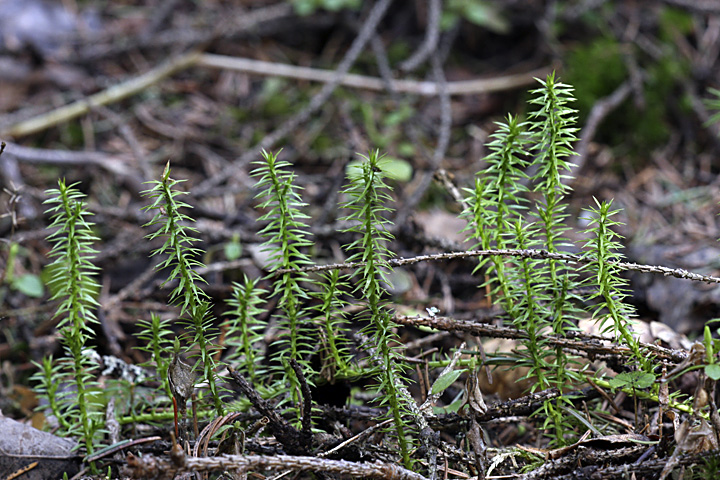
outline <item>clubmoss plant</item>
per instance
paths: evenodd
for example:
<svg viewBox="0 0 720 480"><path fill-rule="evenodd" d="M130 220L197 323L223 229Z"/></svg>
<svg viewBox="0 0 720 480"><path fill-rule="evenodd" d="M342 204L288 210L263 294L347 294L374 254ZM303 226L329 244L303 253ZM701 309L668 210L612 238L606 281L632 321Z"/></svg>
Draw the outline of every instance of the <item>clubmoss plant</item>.
<svg viewBox="0 0 720 480"><path fill-rule="evenodd" d="M475 189L465 191L469 194L467 201L469 208L464 214L468 221L468 225L464 230L477 242L471 247L477 249L504 248L508 242L507 235L513 228L513 223L527 207L527 200L522 196L527 189L522 182L527 177L523 170L527 167L525 147L529 140L524 123L519 122L518 118L508 114L507 123L498 123L498 130L491 136L492 140L488 145L491 153L486 159L487 167L475 177ZM495 274L497 280L491 294L499 299L500 303L511 316L515 306L511 297L504 259L495 256L481 258L475 271L480 271L486 264L490 263L485 273L488 278Z"/></svg>
<svg viewBox="0 0 720 480"><path fill-rule="evenodd" d="M151 240L164 237L166 242L159 248L152 252L152 255L168 255L155 268L160 269L167 268L171 270L165 283L177 281L178 285L171 291L170 302L181 307L180 320L187 328L192 337L193 355L198 358L202 372L202 378L207 382L213 404L218 415L224 415L224 406L220 398L214 353L218 349L212 344L217 335L217 329L213 327L213 319L210 313L210 304L207 296L199 285L205 282L195 269L204 265L197 260L203 253L192 245L199 241L191 235L198 232L187 224L193 220L179 210L191 206L177 199L184 193L176 189L180 181L170 178L170 168L168 162L160 180L151 182L155 186L143 193L154 201L143 209L156 212L154 218L144 226L148 227L159 226L157 231L146 237Z"/></svg>
<svg viewBox="0 0 720 480"><path fill-rule="evenodd" d="M85 218L90 215L83 200L85 196L76 188L76 184L68 186L64 180L59 180L57 189L48 190L49 199L45 203L52 206L46 211L52 215L51 228L57 229L47 237L54 244L49 256L54 259L50 267L52 274L50 286L54 293L52 299L61 301L55 315L59 320L58 327L67 356L55 363L51 357L44 360L37 378L40 382L39 393L47 398L54 414L57 418L63 434L80 437L89 455L93 453L103 422L102 410L98 400L101 391L93 376L95 365L84 352L88 340L94 335L92 325L97 322L93 311L97 305L96 297L100 289L94 278L97 269L91 261L96 252L92 246L97 239L91 231L93 224Z"/></svg>
<svg viewBox="0 0 720 480"><path fill-rule="evenodd" d="M319 375L326 380L332 383L336 377L353 376L350 370L351 356L348 347L348 340L346 336L347 328L345 315L342 309L348 303L341 297L349 288L345 275L341 275L340 270L334 270L323 275L321 284L322 290L317 296L321 303L315 307L318 315L316 321L322 330L321 341L323 347L321 353L322 366Z"/></svg>
<svg viewBox="0 0 720 480"><path fill-rule="evenodd" d="M576 111L567 105L574 101L573 88L558 81L553 71L545 81L539 80L543 87L532 91L535 97L530 100L530 104L538 106L538 110L530 114L533 120L531 127L534 143L532 151L536 156L533 165L539 168L533 178L534 190L541 193L542 198L536 205L545 241L543 247L551 253L567 253L569 242L564 236L564 232L568 230L565 197L571 190L567 183L573 166L569 159L573 155L572 144L576 139ZM573 282L574 275L568 271L560 272L561 266L558 260L550 258L547 262L549 283L547 288L553 295L551 302L553 333L564 336L568 328L572 329L572 316L568 317L565 309L568 303L567 294L567 285ZM559 370L558 374L562 376L563 365L567 364L567 356L561 351L557 351L558 357L556 364Z"/></svg>
<svg viewBox="0 0 720 480"><path fill-rule="evenodd" d="M138 326L142 329L138 335L139 339L146 342L137 349L150 354L150 358L143 366L155 368L159 376L161 384L161 390L165 392L169 399L173 397L168 379L168 369L171 359L168 353L172 348L173 331L170 329L171 325L170 319L162 320L159 315L151 312L151 320L138 320Z"/></svg>
<svg viewBox="0 0 720 480"><path fill-rule="evenodd" d="M616 340L620 340L631 349L634 359L641 370L651 374L654 370L652 357L641 351L639 341L632 333L632 319L635 315L634 308L624 300L629 296L627 279L620 277L617 262L622 259L622 246L617 240L622 237L611 228L621 224L612 218L619 210L611 210L612 202L600 202L594 198L597 206L588 208L592 218L587 232L595 235L586 243L587 250L586 255L591 261L585 267L593 274L589 279L597 289L593 297L600 299L593 313L603 333L611 332Z"/></svg>
<svg viewBox="0 0 720 480"><path fill-rule="evenodd" d="M533 91L530 104L539 108L530 115L531 121L521 123L517 118L509 115L506 123L500 123L489 145L491 153L485 160L489 166L476 177L474 190L469 191L468 208L465 213L471 238L478 240L473 248L488 249L493 248L544 249L552 253L565 252L567 241L564 237L566 215L563 200L569 189L565 183L572 166L568 159L572 154L571 145L574 140L575 111L567 106L573 100L571 87L557 81L553 73L544 80L539 80L541 87ZM527 378L534 378L533 391L556 386L561 392L570 388L579 378L568 366L573 360L566 352L543 345L539 333L550 326L555 334L563 336L573 327L575 311L568 293L574 282L574 275L561 269L557 261L522 258L506 260L498 255L480 261L479 268L488 263L486 284L495 285L492 291L514 325L528 333L516 365L529 368ZM559 420L561 416L557 411L557 403L549 403L544 407L548 418L554 418L555 443L562 444L566 428ZM531 210L527 198L530 189L539 192L541 198ZM529 223L524 218L527 211L539 220ZM531 179L526 172L535 169Z"/></svg>
<svg viewBox="0 0 720 480"><path fill-rule="evenodd" d="M513 324L527 333L527 340L522 342L523 348L517 366L524 366L528 368L528 372L524 378L531 378L535 380L530 391L542 390L550 387L550 382L547 376L551 370L551 364L545 358L552 354L544 336L540 335L540 331L547 323L547 307L550 297L543 284L537 279L547 273L538 269L537 261L526 258L512 259L517 268L511 270L512 276L508 280L511 284L512 297L515 305L514 312L519 313L513 319ZM535 225L524 223L519 217L514 224L513 236L518 249L527 249L536 247L539 228Z"/></svg>
<svg viewBox="0 0 720 480"><path fill-rule="evenodd" d="M273 293L279 297L278 306L282 314L279 320L283 331L279 340L279 357L283 389L289 389L293 403L297 403L299 399L300 383L289 362L293 360L297 361L306 379L312 379L313 371L309 362L309 357L313 351L313 331L310 322L304 321L310 317L306 304L309 296L302 283L309 281L307 273L294 271L312 263L302 249L312 246L307 237L307 225L303 222L309 217L300 210L305 206L300 197L297 186L292 183L296 175L288 170L289 162L277 160L278 155L262 151L263 160L256 163L259 167L251 174L259 178L256 185L262 191L256 196L265 200L258 207L267 211L258 220L268 222L259 234L266 239L263 245L263 250L269 253L268 268L274 278ZM285 273L275 275L276 270L284 269Z"/></svg>
<svg viewBox="0 0 720 480"><path fill-rule="evenodd" d="M387 407L387 416L404 466L417 469L413 451L430 451L431 445L422 437L424 414L406 390L408 365L395 346L399 343L387 292L391 270L390 189L385 183L380 152L373 151L358 165L348 169L349 184L341 193L352 242L344 246L355 269L349 277L335 268L315 279L304 268L312 265L305 207L289 164L264 151L253 173L257 180L267 264L268 277L233 284L222 341L227 348L221 352L209 296L201 288L204 281L197 272L202 254L178 187L179 181L171 179L169 165L147 193L154 218L145 226L157 228L147 239L163 238L165 243L151 254L164 257L156 267L168 271L166 283L175 282L168 301L180 308L179 322L153 315L139 323L150 365L159 369L162 394L177 398L167 374L171 368L186 368L179 359L180 343L175 334L182 329L183 351L197 358L202 382L208 386L198 416L223 416L226 409L246 408L238 404L226 406L218 371L227 363L237 367L263 396L277 398L277 405L297 413L305 431L310 432L309 415L301 419L300 400L311 400L302 378L309 384L361 377L376 379L379 404ZM510 115L493 136L486 170L477 175L464 214L475 249L542 249L547 253L567 253L566 175L570 173L571 144L574 139L574 111L568 107L573 90L550 75L534 93L532 104L538 107L526 123ZM591 421L575 412L566 392L583 381L573 357L550 343L548 332L558 337L568 336L578 315L571 292L579 282L576 271L551 259L492 255L478 263L485 276L481 284L492 289L492 295L505 311L505 319L524 334L519 347L505 357L526 368L536 390L555 387L562 394L535 412L545 418L543 426L556 446L567 442L575 432L574 424ZM91 333L97 286L93 279L93 238L81 194L61 181L58 189L50 191L53 219L53 281L57 299L63 299L57 314L67 358L57 362L47 357L39 367L39 387L65 434L81 436L89 454L99 442L100 425L99 390L92 376L94 366L83 352ZM611 202L596 202L584 258L589 262L581 271L595 290L591 311L604 332L610 332L633 352L630 369L652 382L653 358L642 351L630 328L633 310L627 303L627 283L619 275L620 247ZM355 320L366 323L359 336L367 339L353 359L347 338L348 322L342 311L351 301L363 307ZM280 336L272 356L264 350L265 316L277 315ZM431 389L431 396L443 392L465 372L451 367ZM173 412L134 413L118 420L122 423L170 419ZM475 360L454 358L443 365L454 362L475 372ZM658 395L638 390L638 398L658 399ZM715 365L714 348L709 347L708 366ZM321 359L317 368L310 361L316 354ZM277 300L277 310L267 312L273 300ZM608 389L608 382L600 378L596 384ZM371 365L360 371L361 360Z"/></svg>
<svg viewBox="0 0 720 480"><path fill-rule="evenodd" d="M354 168L359 171L349 172L350 183L343 193L350 198L343 206L351 212L343 220L353 224L346 232L357 233L360 237L345 247L348 252L352 252L348 262L364 262L355 273L358 278L356 291L361 295L366 307L366 316L370 322L365 331L378 351L377 362L379 370L379 390L384 392L380 404L388 404L389 414L393 421L403 463L406 467L411 468L410 441L406 436L410 428L402 416L412 413L404 406L408 400L402 392L405 365L392 345L396 340L391 313L386 306L383 297L386 293L383 283L389 284L388 274L391 270L387 260L393 255L386 245L393 238L386 228L390 222L384 217L392 210L387 206L392 200L388 193L389 187L384 183L379 152L373 150L364 160L361 166Z"/></svg>
<svg viewBox="0 0 720 480"><path fill-rule="evenodd" d="M567 251L569 242L563 235L568 230L565 197L571 190L568 184L573 164L569 160L574 154L572 144L575 140L577 111L569 106L574 100L572 87L557 80L553 71L545 80L538 80L542 86L534 91L530 104L538 108L530 114L533 145L531 150L535 157L532 163L538 169L533 178L534 190L541 194L541 198L536 204L534 215L538 217L542 232L536 238L544 238L544 243L537 245L551 253L572 253ZM542 318L543 326L550 326L554 334L565 337L569 331L576 330L577 311L568 293L572 287L577 286L576 273L563 268L558 260L550 258L546 261L533 260L533 268L537 270L534 279L537 283L537 288L550 296L543 301L546 311ZM554 353L553 361L548 365L547 386L553 386L563 392L582 379L567 366L575 360L560 347L553 349L545 347L542 351ZM564 445L564 431L566 426L558 409L572 406L567 397L562 396L558 402L545 402L544 409L547 416L546 428L553 426L555 434L554 445Z"/></svg>
<svg viewBox="0 0 720 480"><path fill-rule="evenodd" d="M264 322L259 321L259 317L265 312L261 305L267 295L267 290L258 287L257 280L245 278L243 283L234 282L232 288L232 295L227 303L232 309L225 314L229 316L226 334L226 343L229 353L225 359L225 363L233 365L239 364L238 369L255 385L260 384L259 379L265 373L260 369L264 359L259 346L262 340Z"/></svg>

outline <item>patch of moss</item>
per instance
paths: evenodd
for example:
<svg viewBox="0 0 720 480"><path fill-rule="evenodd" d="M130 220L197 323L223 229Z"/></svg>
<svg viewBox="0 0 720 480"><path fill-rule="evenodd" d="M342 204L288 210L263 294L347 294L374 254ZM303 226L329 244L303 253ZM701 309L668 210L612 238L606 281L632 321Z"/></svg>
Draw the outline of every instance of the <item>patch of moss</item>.
<svg viewBox="0 0 720 480"><path fill-rule="evenodd" d="M670 7L666 7L661 10L659 17L659 38L664 42L668 44L674 44L676 34L687 35L691 33L694 27L692 17L689 12L676 8Z"/></svg>
<svg viewBox="0 0 720 480"><path fill-rule="evenodd" d="M678 95L678 79L688 74L689 66L684 58L668 46L663 57L659 60L645 59L640 51L623 51L635 46L621 44L616 38L600 37L576 48L567 56L565 82L572 84L576 87L580 124L584 123L590 111L597 101L615 91L629 76L623 55L628 54L634 55L644 76L643 91L644 105L639 107L632 97L628 99L605 119L595 137L597 141L622 149L624 153L637 158L646 157L648 152L665 144L669 137L673 120L671 111L684 110L687 106ZM664 23L672 20L660 21L661 30L672 27L662 27ZM682 22L678 21L677 29L682 29Z"/></svg>
<svg viewBox="0 0 720 480"><path fill-rule="evenodd" d="M628 72L622 57L621 46L617 39L608 37L598 37L585 44L575 47L566 57L563 82L572 84L578 97L573 107L578 109L579 121L583 123L593 106L599 99L611 94L628 76Z"/></svg>

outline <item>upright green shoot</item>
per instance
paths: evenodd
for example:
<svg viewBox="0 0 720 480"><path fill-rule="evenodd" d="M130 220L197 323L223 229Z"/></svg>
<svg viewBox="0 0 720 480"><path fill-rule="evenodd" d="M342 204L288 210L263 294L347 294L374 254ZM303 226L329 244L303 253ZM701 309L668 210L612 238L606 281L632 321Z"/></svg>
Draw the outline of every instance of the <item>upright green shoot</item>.
<svg viewBox="0 0 720 480"><path fill-rule="evenodd" d="M346 375L349 371L350 356L345 335L347 329L345 315L342 309L347 303L340 296L349 288L344 275L337 270L333 270L323 275L322 290L316 295L321 303L315 307L318 315L317 320L322 332L322 367L319 375L332 383L337 374Z"/></svg>
<svg viewBox="0 0 720 480"><path fill-rule="evenodd" d="M208 297L199 285L205 282L195 269L204 265L196 259L203 253L192 245L200 240L192 236L197 230L185 224L193 220L181 212L182 208L192 207L178 199L184 192L177 190L177 185L183 182L170 178L169 162L160 180L151 182L154 187L143 193L154 201L143 209L155 212L155 217L144 226L160 226L157 231L146 237L151 240L164 237L166 242L159 248L152 252L152 255L168 255L156 266L158 270L169 268L170 272L165 284L177 280L178 284L171 293L170 301L180 307L181 320L187 326L192 337L192 342L197 348L197 355L204 380L208 385L213 403L218 415L224 415L224 408L218 390L217 366L213 355L216 349L212 343L218 333L213 326Z"/></svg>
<svg viewBox="0 0 720 480"><path fill-rule="evenodd" d="M617 264L623 257L619 250L623 247L616 239L622 238L612 228L621 224L612 218L620 210L611 210L612 202L600 202L594 198L597 207L591 207L587 209L592 215L590 227L585 231L594 235L586 244L586 256L590 261L584 268L594 275L589 279L597 289L597 293L592 297L600 299L593 315L597 320L603 334L611 331L616 339L620 339L631 349L634 358L641 370L653 374L652 358L646 355L641 351L639 341L632 333L632 319L635 315L634 308L624 300L629 296L628 289L628 280L619 276L620 268Z"/></svg>
<svg viewBox="0 0 720 480"><path fill-rule="evenodd" d="M144 351L150 354L150 359L146 364L154 366L160 378L161 388L166 394L168 398L172 398L172 394L168 380L168 367L172 358L168 353L172 347L172 339L173 333L170 329L170 319L163 320L156 314L152 312L150 320L138 320L138 326L142 329L137 337L145 342L144 346L138 347L139 350Z"/></svg>
<svg viewBox="0 0 720 480"><path fill-rule="evenodd" d="M492 136L492 141L488 144L491 154L486 158L487 168L476 176L474 189L466 190L469 195L467 199L469 208L464 214L468 221L468 225L465 229L476 242L472 248L488 249L492 248L505 249L507 242L507 234L513 230L513 221L521 215L527 201L521 196L527 189L521 181L527 177L523 170L527 165L526 148L529 138L525 130L527 125L519 122L518 118L508 114L507 122L498 124L498 129ZM487 276L495 275L497 279L496 290L499 294L499 300L511 318L514 310L504 259L491 256L490 260L482 258L476 268L478 272L489 260L491 264L486 272Z"/></svg>
<svg viewBox="0 0 720 480"><path fill-rule="evenodd" d="M258 348L262 340L264 323L259 321L258 317L264 313L264 309L260 306L267 294L266 290L258 287L257 281L245 277L243 283L233 283L231 297L227 303L232 309L226 313L230 318L226 338L226 342L230 352L225 360L229 364L240 362L242 372L248 376L252 384L259 384L259 376L263 373L259 367L262 361L262 355Z"/></svg>
<svg viewBox="0 0 720 480"><path fill-rule="evenodd" d="M534 91L530 103L539 108L530 114L534 156L533 165L537 167L537 173L533 176L534 189L542 195L536 206L545 242L538 246L552 253L566 252L569 242L563 235L568 229L565 197L571 190L568 184L573 165L569 160L575 153L571 148L576 139L576 111L569 106L574 100L572 87L559 81L552 72L545 80L538 80L542 86ZM574 330L577 312L568 293L575 283L576 273L561 270L561 265L555 258L542 262L534 261L535 265L542 269L542 273L535 276L537 288L551 295L547 300L548 310L544 318L544 324L550 326L556 335L565 336L569 330ZM548 373L548 381L562 392L581 379L567 367L574 359L559 346L554 351L554 359ZM564 445L563 425L558 409L563 403L546 402L545 409L554 424L556 445ZM561 397L560 402L566 401L566 397Z"/></svg>
<svg viewBox="0 0 720 480"><path fill-rule="evenodd" d="M91 373L96 367L84 352L85 346L94 333L92 324L97 323L93 310L97 305L96 297L99 291L99 286L93 277L97 269L91 261L96 253L92 245L97 239L92 232L92 223L85 219L90 214L86 209L83 194L73 185L68 186L62 179L56 189L47 190L50 198L44 203L54 205L47 210L52 214L51 228L58 229L47 237L54 244L49 256L55 259L50 266L53 275L49 286L56 292L52 298L62 300L55 314L60 320L58 326L68 356L60 361L59 368L53 367L51 358L43 363L41 391L52 398L51 403L65 434L81 437L89 455L92 453L102 424L102 409L97 400L100 390ZM58 386L66 379L72 380L76 391L58 398Z"/></svg>
<svg viewBox="0 0 720 480"><path fill-rule="evenodd" d="M573 100L571 87L557 81L552 73L533 93L530 103L539 107L531 116L530 122L520 122L516 117L508 116L507 122L500 124L489 145L491 154L485 159L488 165L475 179L475 189L470 192L466 216L471 237L479 241L473 248L487 249L494 248L543 248L553 253L562 252L568 242L562 235L567 230L564 197L570 188L563 182L571 170L571 145L575 138L575 111L567 106ZM567 368L572 358L559 348L554 351L541 341L540 330L551 326L555 334L564 335L572 326L574 310L569 293L574 277L570 272L562 272L556 260L513 259L509 261L494 255L486 274L493 274L498 300L515 326L528 332L529 336L523 343L518 364L529 367L528 377L535 378L534 389L544 389L553 386L564 392L578 376ZM535 205L539 222L528 224L521 220L528 206L526 182L543 196ZM545 409L554 422L556 443L563 444L565 428L554 404L548 404ZM537 169L532 178L528 177L525 170Z"/></svg>
<svg viewBox="0 0 720 480"><path fill-rule="evenodd" d="M389 187L385 184L378 151L372 151L364 160L361 166L351 167L356 171L349 171L350 185L342 192L350 198L343 206L351 212L343 219L353 224L347 231L360 236L346 247L347 252L355 252L348 258L348 262L364 262L356 271L358 278L357 289L367 307L367 313L370 323L366 332L378 350L379 388L386 393L380 403L387 404L395 427L403 463L409 468L411 464L409 440L406 436L408 427L403 419L403 415L410 412L404 407L404 402L411 401L402 394L402 386L404 382L403 365L391 344L395 341L394 326L391 314L384 304L383 296L386 292L383 283L389 284L387 275L392 270L387 261L392 255L386 244L393 238L386 228L390 222L384 217L392 210L387 206L392 200L388 193Z"/></svg>
<svg viewBox="0 0 720 480"><path fill-rule="evenodd" d="M547 342L541 334L541 330L547 322L547 302L549 298L548 292L543 289L542 283L538 281L537 276L542 276L545 272L539 269L537 263L526 257L514 260L518 267L513 270L513 276L508 278L517 315L513 318L514 325L527 334L527 339L522 342L524 350L519 352L523 354L516 365L528 367L528 372L525 377L533 380L531 391L542 390L550 387L550 382L547 376L551 365L545 359L549 354ZM514 224L514 229L512 233L517 243L516 248L521 249L527 249L534 248L538 231L537 225L531 224L525 224L519 217Z"/></svg>
<svg viewBox="0 0 720 480"><path fill-rule="evenodd" d="M291 271L312 263L303 249L310 247L313 243L306 239L307 226L304 222L307 217L300 209L306 206L298 194L299 187L293 184L296 175L286 169L291 165L287 162L278 160L278 155L263 151L263 160L255 163L259 166L251 174L259 178L256 185L262 191L256 196L265 200L257 207L266 211L258 220L268 222L266 226L260 231L260 235L266 239L263 245L265 251L269 252L269 269L275 280L273 284L273 292L279 296L278 305L282 313L281 324L284 328L279 344L279 350L284 386L289 389L294 404L298 401L300 385L295 373L290 365L290 360L296 360L301 367L306 378L312 378L312 368L309 362L309 357L313 350L312 342L313 332L306 318L305 305L308 295L302 283L308 281L307 273L292 273ZM277 275L273 273L282 268L289 271Z"/></svg>

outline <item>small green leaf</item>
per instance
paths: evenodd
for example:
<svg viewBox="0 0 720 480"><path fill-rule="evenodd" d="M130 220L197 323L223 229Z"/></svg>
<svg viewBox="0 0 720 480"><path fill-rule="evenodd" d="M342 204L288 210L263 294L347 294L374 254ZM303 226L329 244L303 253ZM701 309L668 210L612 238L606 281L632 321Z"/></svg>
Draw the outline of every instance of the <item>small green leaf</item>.
<svg viewBox="0 0 720 480"><path fill-rule="evenodd" d="M635 371L631 372L625 372L619 374L608 382L613 388L617 388L628 387L638 389L644 389L649 387L655 382L655 377L653 374L639 371Z"/></svg>
<svg viewBox="0 0 720 480"><path fill-rule="evenodd" d="M321 2L322 7L327 10L332 12L336 12L346 8L356 10L361 6L361 2L357 0L325 0Z"/></svg>
<svg viewBox="0 0 720 480"><path fill-rule="evenodd" d="M310 0L293 0L293 6L296 13L300 16L307 16L313 13L317 8L314 1Z"/></svg>
<svg viewBox="0 0 720 480"><path fill-rule="evenodd" d="M227 260L232 261L238 259L242 254L242 247L240 243L234 237L233 240L229 242L224 245L224 253Z"/></svg>
<svg viewBox="0 0 720 480"><path fill-rule="evenodd" d="M404 160L392 157L385 156L382 160L378 162L378 165L389 178L395 180L403 182L407 182L411 180L413 172L412 164Z"/></svg>
<svg viewBox="0 0 720 480"><path fill-rule="evenodd" d="M410 142L400 142L397 146L397 150L400 155L406 157L411 157L415 155L416 149L415 145Z"/></svg>
<svg viewBox="0 0 720 480"><path fill-rule="evenodd" d="M643 373L638 376L635 382L635 388L642 389L648 388L654 384L655 380L655 376L651 373Z"/></svg>
<svg viewBox="0 0 720 480"><path fill-rule="evenodd" d="M433 407L433 413L437 415L451 413L457 413L461 407L465 404L465 397L462 391L456 395L454 400L448 405L444 407L440 407L436 406Z"/></svg>
<svg viewBox="0 0 720 480"><path fill-rule="evenodd" d="M445 373L438 377L434 383L431 389L431 394L437 394L442 392L454 383L461 374L465 372L465 370L452 370Z"/></svg>
<svg viewBox="0 0 720 480"><path fill-rule="evenodd" d="M508 33L510 29L510 25L497 7L489 2L480 0L451 0L447 5L447 10L455 12L461 16L467 21L498 34L504 34Z"/></svg>
<svg viewBox="0 0 720 480"><path fill-rule="evenodd" d="M16 289L25 295L30 297L39 298L44 295L44 289L42 281L38 275L30 274L25 274L13 280L12 287Z"/></svg>
<svg viewBox="0 0 720 480"><path fill-rule="evenodd" d="M387 281L388 285L386 286L389 292L393 295L401 295L411 290L414 285L413 281L414 277L405 270L398 268L389 272L385 277Z"/></svg>
<svg viewBox="0 0 720 480"><path fill-rule="evenodd" d="M442 31L448 31L454 28L458 24L460 20L460 16L456 12L444 10L441 16L440 27Z"/></svg>
<svg viewBox="0 0 720 480"><path fill-rule="evenodd" d="M362 178L363 172L363 167L362 169L363 162L360 160L353 160L347 164L346 170L346 174L349 180L357 180Z"/></svg>
<svg viewBox="0 0 720 480"><path fill-rule="evenodd" d="M407 182L412 178L413 170L412 165L408 162L398 158L385 156L378 160L378 166L383 172L387 178L403 182ZM350 180L356 180L362 177L363 173L363 160L353 160L347 164L346 170L347 176Z"/></svg>
<svg viewBox="0 0 720 480"><path fill-rule="evenodd" d="M408 105L403 105L393 111L389 112L386 116L383 117L382 122L385 127L393 127L398 126L409 120L413 116L415 112L413 108Z"/></svg>
<svg viewBox="0 0 720 480"><path fill-rule="evenodd" d="M608 381L608 384L613 388L621 388L627 385L627 381L621 378L617 378L619 377L617 376Z"/></svg>
<svg viewBox="0 0 720 480"><path fill-rule="evenodd" d="M715 381L720 380L720 365L718 364L711 364L705 366L705 372L708 377Z"/></svg>
<svg viewBox="0 0 720 480"><path fill-rule="evenodd" d="M704 328L704 347L705 345L707 364L714 364L714 356L715 352L714 348L714 344L709 326L706 325Z"/></svg>

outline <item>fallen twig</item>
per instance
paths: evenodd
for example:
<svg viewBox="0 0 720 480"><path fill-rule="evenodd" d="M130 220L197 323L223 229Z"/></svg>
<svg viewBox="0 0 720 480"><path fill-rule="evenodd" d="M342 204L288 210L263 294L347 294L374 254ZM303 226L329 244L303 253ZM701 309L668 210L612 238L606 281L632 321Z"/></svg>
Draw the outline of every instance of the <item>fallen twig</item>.
<svg viewBox="0 0 720 480"><path fill-rule="evenodd" d="M576 147L577 157L573 159L574 165L572 169L571 177L577 177L586 160L590 143L593 139L598 128L603 120L619 106L629 96L632 91L632 87L630 82L623 82L612 94L597 101L593 107L580 134L580 139Z"/></svg>
<svg viewBox="0 0 720 480"><path fill-rule="evenodd" d="M234 57L210 54L202 54L198 59L198 64L203 66L263 75L329 83L333 81L336 71L319 69ZM516 88L533 84L536 78L543 78L551 71L551 67L543 67L533 71L473 80L447 82L447 93L452 96L476 94L510 90ZM391 80L390 85L392 89L399 93L405 93L431 97L440 95L441 86L435 81L397 80ZM339 81L339 85L374 91L386 91L388 87L387 83L381 78L354 74L347 74Z"/></svg>
<svg viewBox="0 0 720 480"><path fill-rule="evenodd" d="M229 365L228 370L232 378L243 393L253 405L258 412L269 419L268 427L275 437L285 448L289 453L306 454L309 452L311 443L311 435L304 431L299 431L292 426L276 412L276 411L266 400L262 399L255 389L249 384L246 379Z"/></svg>
<svg viewBox="0 0 720 480"><path fill-rule="evenodd" d="M10 136L15 138L35 133L78 117L89 112L93 108L113 103L122 100L138 93L167 77L196 63L201 52L195 51L174 58L163 64L141 75L111 87L82 100L77 101L28 120L20 122L0 132L0 136Z"/></svg>
<svg viewBox="0 0 720 480"><path fill-rule="evenodd" d="M362 478L372 478L392 480L425 480L427 478L397 465L378 462L354 462L339 460L330 460L317 457L305 456L276 455L272 456L252 455L225 455L217 457L202 457L186 456L179 451L172 461L158 459L150 455L142 457L128 456L128 467L142 476L148 476L161 473L165 475L190 472L232 471L242 473L259 470L294 470L320 472L345 475Z"/></svg>
<svg viewBox="0 0 720 480"><path fill-rule="evenodd" d="M493 256L499 256L541 259L551 259L580 264L587 264L596 260L579 255L556 253L538 249L490 249L488 250L473 250L432 254L406 258L401 258L388 260L388 266L395 267L407 265L428 261L452 260L462 258ZM684 269L640 264L627 262L614 261L607 263L623 270L636 271L647 273L655 273L673 277L709 283L720 283L720 277L690 272ZM275 270L274 275L280 275L285 273L316 272L332 270L351 270L365 265L364 261L338 264L319 265L300 268L296 270L286 269Z"/></svg>
<svg viewBox="0 0 720 480"><path fill-rule="evenodd" d="M409 316L396 314L392 320L403 325L424 326L446 331L463 331L474 335L510 339L528 339L528 332L508 326L497 326L491 324L460 320L448 317L433 316L435 317ZM572 336L565 337L552 334L538 334L538 338L541 338L551 346L582 351L595 355L606 354L625 356L631 355L630 347L604 343L611 341L611 338L574 332ZM641 348L646 349L658 358L670 361L674 363L680 363L687 358L688 352L684 350L675 350L648 343L640 343Z"/></svg>

